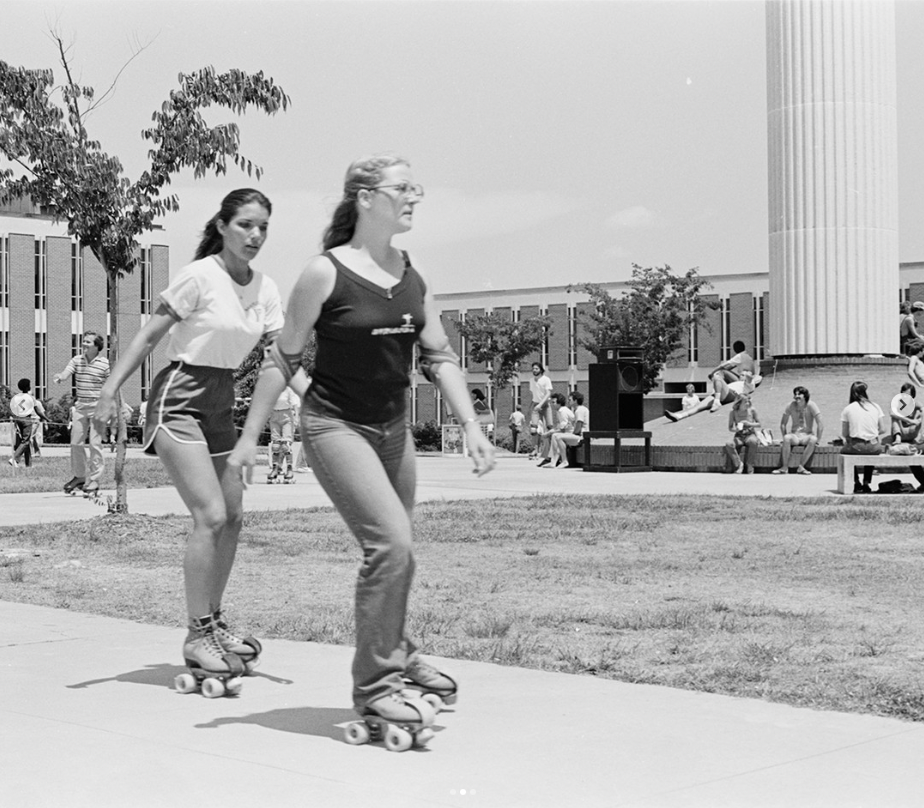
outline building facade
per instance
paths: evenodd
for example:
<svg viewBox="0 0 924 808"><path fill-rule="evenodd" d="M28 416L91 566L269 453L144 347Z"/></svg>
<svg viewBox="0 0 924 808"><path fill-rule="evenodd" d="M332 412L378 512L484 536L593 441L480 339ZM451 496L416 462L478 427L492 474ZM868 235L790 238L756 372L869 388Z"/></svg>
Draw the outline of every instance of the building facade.
<svg viewBox="0 0 924 808"><path fill-rule="evenodd" d="M452 347L460 354L470 389L483 388L497 417L498 424L505 425L512 409L521 405L525 413L529 399L529 363L539 361L544 365L556 391L566 394L575 388L588 395L588 366L597 360L579 344L585 334L582 315L589 307L587 294L570 291L565 286L503 290L435 295ZM659 386L646 396L646 421L663 413L664 399L681 397L687 384L692 382L700 393L706 392L708 372L732 355L732 343L742 339L753 356L771 362L774 355L770 337L775 314L769 290L769 272L706 276L711 286L704 298L719 305L707 313L705 326L692 329L683 345L662 371ZM484 366L476 366L467 359L465 341L454 324L461 319L493 311L508 313L513 320L547 314L554 322L541 352L526 361L518 382L509 389L491 391ZM434 386L414 372L411 393L411 420L444 422L449 416ZM898 325L898 305L901 300L924 301L924 262L900 264L900 300L895 301L894 353L899 354ZM615 298L629 289L625 281L601 285ZM587 401L592 413L595 403Z"/></svg>
<svg viewBox="0 0 924 808"><path fill-rule="evenodd" d="M66 234L66 226L25 202L0 208L0 383L14 391L19 378L29 378L36 397L54 399L73 391L73 381L55 386L53 376L62 370L73 355L79 352L83 333L91 329L108 339L116 322L121 346L126 346L152 314L158 293L168 286L169 275L169 255L167 246L151 243L142 244L136 269L119 280L119 312L110 312L106 274L91 251ZM135 375L122 387L124 402L136 407L147 395L153 374L164 362L160 345Z"/></svg>

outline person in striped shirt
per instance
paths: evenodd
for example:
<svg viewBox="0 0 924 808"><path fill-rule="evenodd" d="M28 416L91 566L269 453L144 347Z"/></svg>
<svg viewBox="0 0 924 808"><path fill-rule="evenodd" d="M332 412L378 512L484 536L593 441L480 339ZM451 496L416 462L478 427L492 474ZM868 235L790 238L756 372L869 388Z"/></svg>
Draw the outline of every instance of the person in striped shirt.
<svg viewBox="0 0 924 808"><path fill-rule="evenodd" d="M72 479L65 485L64 492L69 493L82 488L85 495L89 496L98 490L104 466L102 450L102 437L92 424L92 419L101 390L110 373L109 359L101 353L105 341L102 336L92 331L86 331L82 341L82 352L71 359L64 370L52 377L57 385L74 375L76 387L76 397L71 434L71 463Z"/></svg>

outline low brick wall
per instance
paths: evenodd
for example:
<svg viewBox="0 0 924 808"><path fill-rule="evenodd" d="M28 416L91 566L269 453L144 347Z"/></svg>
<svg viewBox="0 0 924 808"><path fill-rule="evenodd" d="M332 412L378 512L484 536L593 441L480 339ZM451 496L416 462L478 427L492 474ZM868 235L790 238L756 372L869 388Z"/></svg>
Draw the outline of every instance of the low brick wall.
<svg viewBox="0 0 924 808"><path fill-rule="evenodd" d="M652 446L652 468L658 471L679 471L719 473L732 470L723 446ZM828 445L816 448L808 467L813 473L837 473L837 457L841 448ZM781 448L779 444L758 448L755 469L757 473L769 473L780 465ZM642 444L621 446L623 466L642 465L644 461L644 448ZM592 449L592 461L596 464L609 464L612 457L612 444L602 440L595 440ZM803 447L794 447L790 460L792 471L798 466Z"/></svg>

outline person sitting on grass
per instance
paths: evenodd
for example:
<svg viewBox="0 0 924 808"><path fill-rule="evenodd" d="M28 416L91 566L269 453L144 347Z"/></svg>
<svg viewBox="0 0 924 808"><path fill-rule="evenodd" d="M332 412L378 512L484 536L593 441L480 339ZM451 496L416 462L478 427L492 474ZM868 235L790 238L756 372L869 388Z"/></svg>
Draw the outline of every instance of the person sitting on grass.
<svg viewBox="0 0 924 808"><path fill-rule="evenodd" d="M787 474L789 470L790 456L794 446L804 446L801 461L796 470L798 474L807 475L812 474L806 467L822 437L823 431L823 423L819 408L815 402L811 402L808 389L803 386L798 386L793 389L793 400L784 410L780 426L783 436L781 448L781 466L773 470L773 474Z"/></svg>
<svg viewBox="0 0 924 808"><path fill-rule="evenodd" d="M675 422L705 411L716 412L718 408L725 404L733 403L742 394L752 395L762 381L762 376L754 375L749 371L743 371L741 380L728 383L718 376L713 378L716 394L705 397L695 408L678 412L673 412L665 410L664 414L670 420Z"/></svg>
<svg viewBox="0 0 924 808"><path fill-rule="evenodd" d="M749 394L742 394L737 397L729 414L728 427L730 432L734 434L733 440L725 444L726 452L735 466L734 473L739 474L744 473L753 474L755 470L755 464L756 454L759 444L756 432L761 426L756 410L751 405L751 399ZM743 460L738 452L743 448L744 454Z"/></svg>

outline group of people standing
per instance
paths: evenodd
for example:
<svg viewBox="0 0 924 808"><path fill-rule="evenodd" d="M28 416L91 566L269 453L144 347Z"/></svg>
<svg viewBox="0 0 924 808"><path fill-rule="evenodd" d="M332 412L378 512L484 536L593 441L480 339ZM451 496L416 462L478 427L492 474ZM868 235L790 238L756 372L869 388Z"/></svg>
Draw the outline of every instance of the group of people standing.
<svg viewBox="0 0 924 808"><path fill-rule="evenodd" d="M407 603L415 566L412 541L415 482L414 443L406 421L405 405L413 350L419 351L421 369L437 386L465 431L477 475L494 468L494 447L481 430L458 359L442 327L430 284L411 255L392 246L393 237L410 229L424 190L414 180L407 159L384 153L355 161L347 170L342 198L323 237L323 252L310 259L294 287L284 313L275 282L250 266L266 240L273 206L265 195L250 188L231 192L207 225L194 259L161 294L157 310L128 346L101 389L93 420L99 430L114 414L118 389L165 336L169 364L156 377L148 400L143 442L145 452L158 454L193 518L184 564L188 626L183 652L189 670L222 675L245 673L256 664L262 651L259 641L231 628L220 610L242 526L242 493L254 470L259 436L286 386L299 397L301 438L313 472L361 546L362 558L355 593L356 650L353 665L353 703L358 713L393 721L424 722L430 707L412 691L432 692L451 702L458 687L452 677L424 662L406 630ZM238 438L231 415L234 398L233 371L263 335L270 342L243 430ZM313 330L317 337L316 363L310 381L300 370L301 355Z"/></svg>

